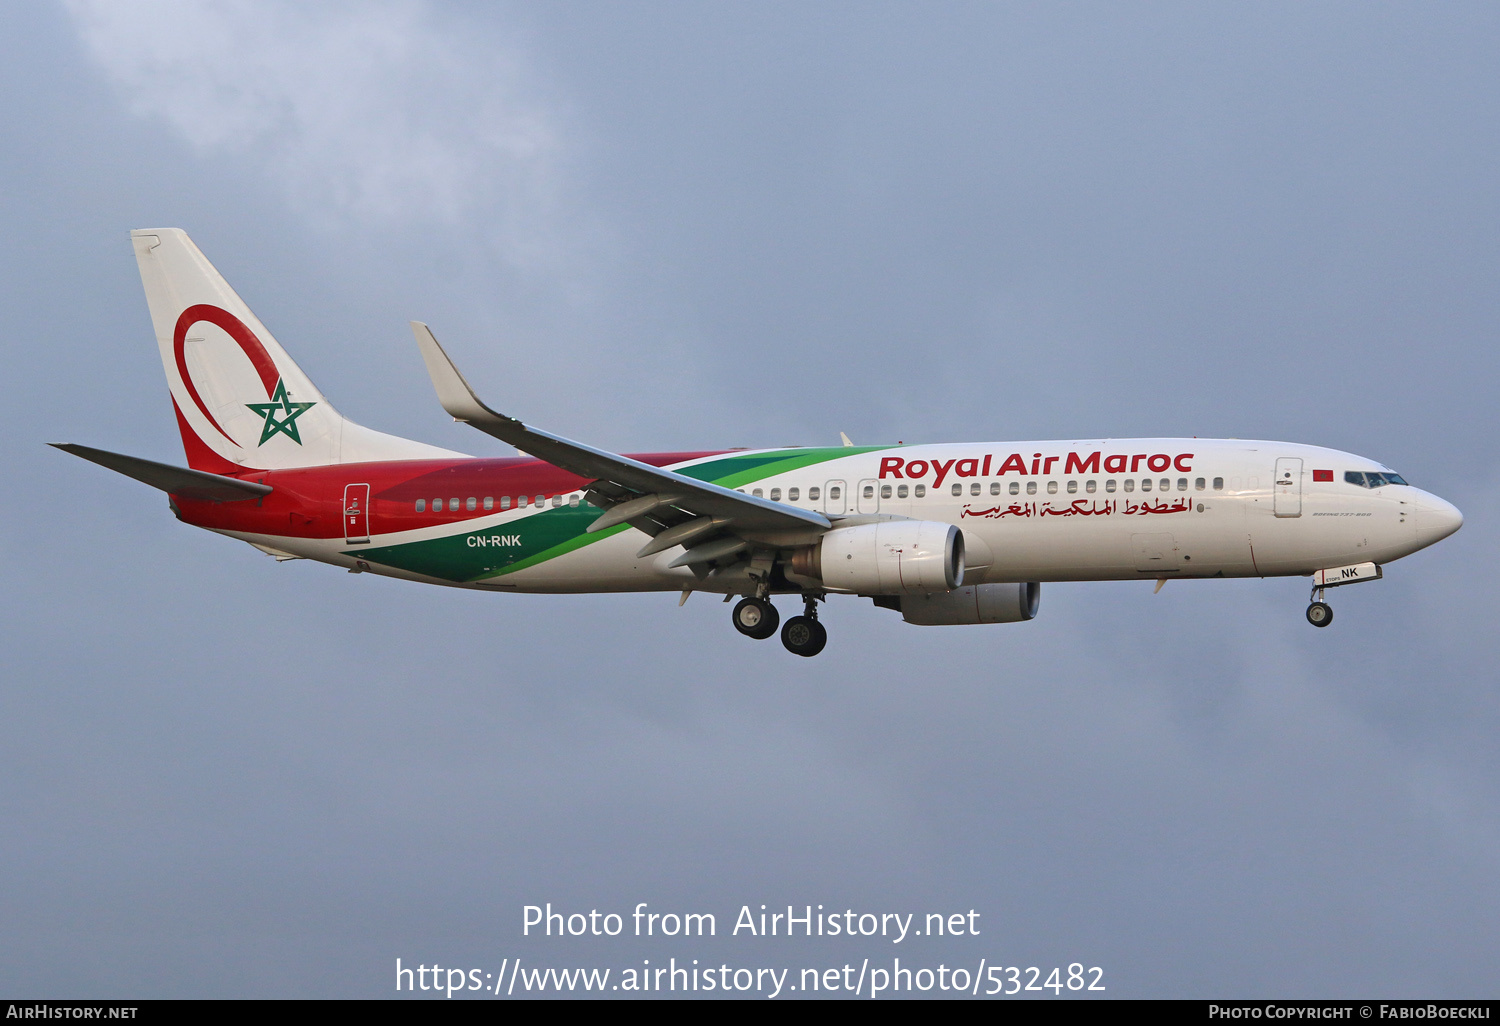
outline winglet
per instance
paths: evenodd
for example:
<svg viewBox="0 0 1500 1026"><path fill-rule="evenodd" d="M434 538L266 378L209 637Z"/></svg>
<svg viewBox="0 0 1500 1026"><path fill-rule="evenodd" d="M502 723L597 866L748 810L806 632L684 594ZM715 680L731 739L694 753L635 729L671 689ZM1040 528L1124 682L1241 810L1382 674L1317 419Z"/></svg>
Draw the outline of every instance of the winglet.
<svg viewBox="0 0 1500 1026"><path fill-rule="evenodd" d="M654 508L665 501L675 504L691 500L694 513L750 525L766 524L777 530L827 530L831 523L820 513L737 492L714 483L691 478L657 466L586 445L526 425L489 408L475 394L424 323L413 321L411 326L441 404L451 416L527 454L589 481L605 480L636 494Z"/></svg>
<svg viewBox="0 0 1500 1026"><path fill-rule="evenodd" d="M843 447L854 447L854 443L850 439L846 433L840 431L840 436Z"/></svg>
<svg viewBox="0 0 1500 1026"><path fill-rule="evenodd" d="M489 408L482 402L442 348L428 326L423 322L413 321L410 324L441 405L455 420L467 422L484 421L497 417L509 420Z"/></svg>

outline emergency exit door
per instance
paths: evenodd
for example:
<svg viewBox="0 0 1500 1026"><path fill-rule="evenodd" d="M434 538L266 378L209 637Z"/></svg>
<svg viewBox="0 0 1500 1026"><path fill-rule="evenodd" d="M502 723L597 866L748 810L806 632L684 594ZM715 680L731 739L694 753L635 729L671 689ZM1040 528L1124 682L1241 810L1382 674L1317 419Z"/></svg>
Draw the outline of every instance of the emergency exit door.
<svg viewBox="0 0 1500 1026"><path fill-rule="evenodd" d="M346 542L351 545L370 542L368 513L370 484L351 484L346 486L344 497L344 521Z"/></svg>
<svg viewBox="0 0 1500 1026"><path fill-rule="evenodd" d="M847 510L846 484L844 480L826 481L825 488L824 512L834 514L844 514Z"/></svg>
<svg viewBox="0 0 1500 1026"><path fill-rule="evenodd" d="M1274 516L1279 517L1299 517L1301 513L1302 465L1303 461L1299 458L1278 458L1275 465L1275 476L1273 484L1274 498Z"/></svg>

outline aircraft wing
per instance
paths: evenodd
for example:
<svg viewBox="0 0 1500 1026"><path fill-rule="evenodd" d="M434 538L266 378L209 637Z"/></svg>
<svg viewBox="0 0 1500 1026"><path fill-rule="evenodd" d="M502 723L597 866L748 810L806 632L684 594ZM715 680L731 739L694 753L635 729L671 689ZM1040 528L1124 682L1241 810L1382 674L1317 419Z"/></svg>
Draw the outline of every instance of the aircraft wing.
<svg viewBox="0 0 1500 1026"><path fill-rule="evenodd" d="M412 321L412 328L442 406L449 414L541 460L595 482L589 499L607 510L588 530L595 531L626 522L655 537L642 551L643 556L681 544L689 548L673 565L683 565L727 559L757 540L767 544L806 544L833 526L822 514L756 497L696 479L542 431L490 409L477 396L424 323ZM746 543L733 548L735 537Z"/></svg>
<svg viewBox="0 0 1500 1026"><path fill-rule="evenodd" d="M47 443L54 447L100 465L163 491L191 499L219 502L257 499L273 492L271 486L210 473L183 468L75 444L61 443Z"/></svg>

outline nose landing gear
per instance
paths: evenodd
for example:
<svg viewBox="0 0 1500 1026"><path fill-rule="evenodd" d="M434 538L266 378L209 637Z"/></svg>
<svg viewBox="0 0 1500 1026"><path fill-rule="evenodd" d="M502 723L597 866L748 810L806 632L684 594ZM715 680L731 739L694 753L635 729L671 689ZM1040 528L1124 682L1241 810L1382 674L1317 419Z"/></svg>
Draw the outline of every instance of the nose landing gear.
<svg viewBox="0 0 1500 1026"><path fill-rule="evenodd" d="M1306 611L1306 617L1309 623L1320 628L1328 626L1333 621L1333 610L1323 599L1324 588L1315 586L1312 590L1311 597L1311 602Z"/></svg>

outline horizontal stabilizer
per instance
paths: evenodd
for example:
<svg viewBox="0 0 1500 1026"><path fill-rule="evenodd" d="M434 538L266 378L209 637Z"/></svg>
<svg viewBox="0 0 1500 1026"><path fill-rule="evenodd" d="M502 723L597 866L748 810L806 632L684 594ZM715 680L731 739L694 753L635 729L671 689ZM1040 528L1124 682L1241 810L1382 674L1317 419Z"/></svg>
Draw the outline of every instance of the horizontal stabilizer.
<svg viewBox="0 0 1500 1026"><path fill-rule="evenodd" d="M174 466L75 444L49 443L55 447L168 493L190 499L219 502L246 500L261 497L272 492L272 486Z"/></svg>

